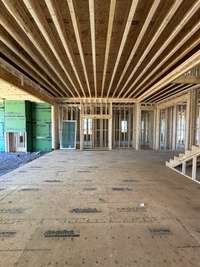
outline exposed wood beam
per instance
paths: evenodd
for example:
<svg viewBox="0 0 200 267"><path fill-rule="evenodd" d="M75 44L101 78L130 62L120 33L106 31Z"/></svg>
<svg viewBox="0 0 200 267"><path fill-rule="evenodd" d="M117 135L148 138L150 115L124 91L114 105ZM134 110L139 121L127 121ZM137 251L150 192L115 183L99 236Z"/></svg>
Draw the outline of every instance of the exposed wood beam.
<svg viewBox="0 0 200 267"><path fill-rule="evenodd" d="M69 60L73 70L77 79L82 92L84 97L86 96L85 93L82 83L81 83L79 75L74 63L72 56L70 52L69 46L66 40L66 36L65 38L63 27L64 29L64 25L60 25L62 24L60 22L58 16L62 16L59 14L58 15L54 7L53 2L52 0L45 0L45 3L48 9L51 16L53 22L58 33L60 39L65 50L67 56ZM57 3L55 0L54 2L55 6Z"/></svg>
<svg viewBox="0 0 200 267"><path fill-rule="evenodd" d="M8 49L8 47L4 45L3 46L3 42L0 41L0 45L2 44L2 46L0 47L0 51L15 64L21 68L23 70L31 77L33 77L33 80L38 81L38 83L44 87L49 92L55 97L57 96L55 92L52 88L47 85L42 78L35 73L32 68L31 68L23 61L14 54L12 50Z"/></svg>
<svg viewBox="0 0 200 267"><path fill-rule="evenodd" d="M79 54L80 52L80 57L82 64L85 77L88 90L90 98L91 96L91 91L88 76L85 62L83 50L81 42L81 39L78 26L77 19L75 12L73 1L74 0L67 0L67 2L69 9L72 22L74 30L76 41L78 46Z"/></svg>
<svg viewBox="0 0 200 267"><path fill-rule="evenodd" d="M163 92L164 92L174 87L176 84L172 83L170 83L170 84L163 88L162 91ZM153 95L146 99L145 100L145 101L149 102L147 101L152 101L150 100L161 93L159 91L157 92ZM178 86L183 86L179 84L178 84Z"/></svg>
<svg viewBox="0 0 200 267"><path fill-rule="evenodd" d="M190 77L190 75L184 76L186 75L182 75L182 76L175 80L175 82L185 84L191 83L194 84L200 84L200 76L195 76L191 75Z"/></svg>
<svg viewBox="0 0 200 267"><path fill-rule="evenodd" d="M151 81L141 89L144 91L157 79L169 69L177 62L193 49L195 47L199 44L200 44L200 38L199 38L193 43L177 57L161 71L158 72L159 68L172 56L179 50L184 43L191 38L193 34L197 32L200 28L200 23L197 23L197 25L182 39L180 41L174 49L162 60L159 63L142 81L135 89L130 95L130 98L134 93L135 92L140 90L138 89L143 86L143 85L153 74L157 72L157 75L151 79ZM136 95L136 98L139 93L140 92L138 92Z"/></svg>
<svg viewBox="0 0 200 267"><path fill-rule="evenodd" d="M125 89L128 84L139 67L142 63L143 61L151 50L154 45L166 27L180 6L183 1L184 0L176 0L175 2L167 14L165 18L161 24L150 42L144 51L140 58L138 62L132 71L129 77L124 85L120 91L118 96L120 96Z"/></svg>
<svg viewBox="0 0 200 267"><path fill-rule="evenodd" d="M133 88L134 86L138 81L147 71L152 65L155 61L162 53L183 28L195 13L199 8L200 6L200 1L197 1L188 11L185 16L181 21L176 27L173 31L168 38L156 53L151 59L145 67L140 73L136 80L134 80L134 81L129 88L123 96L124 97L126 97ZM133 71L129 77L129 81L133 76ZM133 94L135 91L135 90L131 93ZM137 67L138 69L138 65L137 63Z"/></svg>
<svg viewBox="0 0 200 267"><path fill-rule="evenodd" d="M104 62L103 75L102 82L101 97L103 97L104 93L104 88L105 84L106 74L108 64L108 60L109 56L110 48L112 34L113 24L115 13L116 4L116 0L111 0L110 5L109 17L107 33L106 45L105 54Z"/></svg>
<svg viewBox="0 0 200 267"><path fill-rule="evenodd" d="M3 25L7 28L5 28L9 34L13 36L14 39L15 37L15 41L19 44L17 45L21 45L21 46L24 50L25 51L32 57L41 68L44 72L45 73L46 73L51 77L53 82L59 87L59 84L53 79L52 75L49 71L45 69L45 67L42 63L37 57L36 54L34 57L34 55L30 49L30 47L28 47L25 43L23 39L11 31L5 26L7 25ZM54 88L55 94L56 92L59 96L63 96L62 92L61 91L54 87ZM17 54L21 55L21 52L17 52ZM2 39L3 42L3 37L1 37ZM15 52L15 49L12 51ZM31 65L33 66L32 63ZM17 38L19 37L19 39Z"/></svg>
<svg viewBox="0 0 200 267"><path fill-rule="evenodd" d="M10 36L12 36L15 40L31 57L43 70L45 74L45 71L51 79L55 82L60 90L58 93L63 96L66 96L66 93L64 87L61 86L61 83L56 80L55 79L52 71L50 72L43 63L48 64L48 61L46 60L42 57L43 61L39 58L38 57L35 52L33 52L30 45L31 41L27 36L30 42L29 45L27 42L19 32L14 30L13 25L8 21L2 16L0 16L0 22L3 28L8 32ZM14 16L13 18L18 26L22 29L23 32L26 36L26 34ZM42 56L39 52L35 46L34 45L34 49ZM10 13L8 9L7 10L12 17L12 13Z"/></svg>
<svg viewBox="0 0 200 267"><path fill-rule="evenodd" d="M57 89L54 88L56 87L52 87L52 85L47 78L43 75L42 74L38 69L34 67L34 65L29 62L23 54L19 53L22 51L20 51L14 47L12 45L8 40L1 35L1 39L2 43L4 43L5 46L9 49L16 55L31 69L36 73L37 73L38 76L48 84L48 86L47 86L52 93L53 94L57 94ZM14 63L18 64L17 62ZM59 93L58 95L60 95Z"/></svg>
<svg viewBox="0 0 200 267"><path fill-rule="evenodd" d="M39 15L40 12L38 8L37 11L35 5L32 1L33 0L23 0L24 4L31 15L43 36L51 50L57 61L60 65L66 76L70 82L73 87L74 90L79 97L80 97L80 95L70 75L66 69L64 64L61 59L58 53L54 47L52 40L53 40L51 36L49 36L48 31L47 33L46 28L48 27L46 24L47 23L42 15L43 14ZM64 83L69 92L75 97L74 93L72 91L68 85L65 82L58 72L60 78ZM37 47L43 52L42 47L41 49L39 45ZM45 28L44 24L45 25L47 26Z"/></svg>
<svg viewBox="0 0 200 267"><path fill-rule="evenodd" d="M187 102L189 98L189 95L187 91L183 92L178 93L178 97L176 94L176 96L172 96L168 97L164 100L163 100L160 102L156 103L156 105L158 109L159 110L168 108L168 107L176 105L181 102Z"/></svg>
<svg viewBox="0 0 200 267"><path fill-rule="evenodd" d="M89 0L89 6L90 22L90 28L91 36L92 52L93 69L94 75L94 85L95 93L95 97L97 97L97 85L96 68L96 52L95 35L95 17L94 4L94 0Z"/></svg>
<svg viewBox="0 0 200 267"><path fill-rule="evenodd" d="M179 91L184 89L184 90L189 88L193 85L189 84L186 85L182 84L178 84L180 85L175 85L174 87L169 90L165 91L164 89L164 91L162 90L160 91L160 95L154 96L152 97L150 101L152 102L156 102L158 99L163 98L163 99L167 97L165 96L171 95L169 94L175 92L179 92Z"/></svg>
<svg viewBox="0 0 200 267"><path fill-rule="evenodd" d="M173 95L175 95L186 90L190 90L192 89L199 88L199 85L188 85L174 92L172 92L169 94L163 97L161 97L155 101L155 103L159 103L161 101L165 100Z"/></svg>
<svg viewBox="0 0 200 267"><path fill-rule="evenodd" d="M118 89L120 84L126 73L135 55L138 48L141 43L142 39L143 39L146 32L159 5L161 1L162 0L155 0L152 5L152 6L144 23L139 35L138 36L136 41L132 49L131 54L130 54L125 66L118 82L112 96L114 97Z"/></svg>
<svg viewBox="0 0 200 267"><path fill-rule="evenodd" d="M46 93L43 89L31 81L29 82L26 76L25 78L21 73L16 70L6 62L4 62L1 58L0 60L0 78L10 83L24 91L29 93L29 94L34 96L40 99L53 105L55 102L54 98L53 98ZM8 70L9 68L10 70L10 71ZM23 83L22 81L23 78Z"/></svg>
<svg viewBox="0 0 200 267"><path fill-rule="evenodd" d="M193 67L194 67L200 63L200 51L198 51L187 60L176 68L162 79L150 88L139 97L137 98L140 102L147 98L149 96L156 92L169 83L173 81L180 76Z"/></svg>
<svg viewBox="0 0 200 267"><path fill-rule="evenodd" d="M128 99L116 98L56 98L55 100L60 103L79 103L83 102L94 103L109 102L116 103L135 103L136 101L136 99L130 99L126 98Z"/></svg>
<svg viewBox="0 0 200 267"><path fill-rule="evenodd" d="M108 88L107 97L109 96L110 92L114 79L116 73L121 57L122 53L124 49L125 44L127 40L128 35L131 27L133 18L135 14L135 13L139 0L132 0L132 2L129 14L127 20L123 35L120 46L117 57L112 74L111 80Z"/></svg>

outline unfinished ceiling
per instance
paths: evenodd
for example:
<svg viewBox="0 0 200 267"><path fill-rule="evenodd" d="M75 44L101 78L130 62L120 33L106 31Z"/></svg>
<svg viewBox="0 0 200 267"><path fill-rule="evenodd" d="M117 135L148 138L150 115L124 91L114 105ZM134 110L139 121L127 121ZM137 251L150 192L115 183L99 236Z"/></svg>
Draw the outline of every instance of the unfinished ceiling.
<svg viewBox="0 0 200 267"><path fill-rule="evenodd" d="M1 70L5 64L8 72L8 66L16 69L40 88L38 95L42 94L49 98L111 97L116 98L131 98L143 101L157 102L175 93L195 86L196 82L187 84L181 81L174 83L173 80L200 62L200 0L109 0L17 0L0 0L1 15L0 20L0 36ZM4 79L5 66L0 76Z"/></svg>

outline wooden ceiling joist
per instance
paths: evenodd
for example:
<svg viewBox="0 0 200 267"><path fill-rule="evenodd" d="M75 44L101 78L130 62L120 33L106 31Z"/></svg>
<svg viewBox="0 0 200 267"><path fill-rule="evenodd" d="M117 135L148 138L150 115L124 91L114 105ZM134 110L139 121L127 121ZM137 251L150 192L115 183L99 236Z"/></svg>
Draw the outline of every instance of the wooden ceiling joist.
<svg viewBox="0 0 200 267"><path fill-rule="evenodd" d="M56 59L60 65L65 74L67 78L70 82L72 86L78 97L80 97L80 95L70 75L66 69L64 64L58 53L55 48L53 42L53 36L49 36L49 35L46 29L48 28L47 22L46 21L40 12L40 10L39 9L35 10L37 8L35 4L37 4L37 2L34 3L32 0L23 0L24 4L34 20L47 43ZM74 95L70 87L68 86L66 86L71 94Z"/></svg>
<svg viewBox="0 0 200 267"><path fill-rule="evenodd" d="M155 73L157 73L159 68L179 50L193 35L195 33L200 30L200 23L197 23L195 27L182 39L180 41L174 49L161 61L159 63L142 81L135 89L135 91L139 91L139 88L143 87L141 90L144 91L149 87L149 85L157 79L164 73L169 69L177 62L193 49L195 47L199 44L200 44L200 38L196 38L198 39L193 43L176 58L169 64L160 72L156 75L154 77L144 88L143 86L143 84ZM130 94L130 98L132 96L133 92ZM136 92L136 97L137 97L139 93L137 94Z"/></svg>
<svg viewBox="0 0 200 267"><path fill-rule="evenodd" d="M29 94L34 96L50 104L55 104L55 102L54 98L50 96L39 86L31 81L29 81L26 77L24 78L22 74L19 72L15 70L14 70L12 66L9 66L9 64L5 62L1 59L0 62L0 79L2 79L19 88L24 91L29 93ZM11 71L7 70L11 68ZM22 81L23 78L23 83Z"/></svg>
<svg viewBox="0 0 200 267"><path fill-rule="evenodd" d="M172 82L177 78L193 67L194 67L200 63L200 51L198 51L187 60L176 68L162 79L150 88L139 97L138 98L137 97L138 101L142 101L146 98L159 90L163 87Z"/></svg>
<svg viewBox="0 0 200 267"><path fill-rule="evenodd" d="M162 53L167 47L171 42L178 34L184 27L191 18L199 8L200 6L200 1L197 1L188 11L185 16L183 20L181 20L181 23L177 25L177 26L165 42L156 53L150 61L142 71L138 77L134 81L123 96L123 97L127 97L127 96L134 86L141 78L147 71L152 65L155 61ZM129 80L133 77L133 73L129 76ZM137 91L134 89L131 94L132 95Z"/></svg>
<svg viewBox="0 0 200 267"><path fill-rule="evenodd" d="M127 20L123 35L120 45L117 57L112 74L110 83L108 89L107 93L107 97L109 96L110 92L114 79L116 73L120 60L125 44L127 40L128 35L130 30L135 13L139 0L132 0L132 2L129 14Z"/></svg>
<svg viewBox="0 0 200 267"><path fill-rule="evenodd" d="M15 54L10 50L7 49L7 47L2 45L2 48L0 50L4 52L2 53L17 66L25 73L27 73L23 75L26 75L30 77L44 88L50 93L52 94L52 96L56 97L56 95L52 88L47 86L43 79L32 70L32 68L31 68L19 58L17 58ZM1 46L1 41L0 44Z"/></svg>
<svg viewBox="0 0 200 267"><path fill-rule="evenodd" d="M152 20L153 16L154 16L157 9L161 1L162 0L155 0L144 23L140 33L133 47L130 55L128 59L121 75L119 80L113 93L113 97L115 95L118 89L120 84L121 84L122 80L124 77L131 63L144 36ZM117 96L120 97L120 94Z"/></svg>
<svg viewBox="0 0 200 267"><path fill-rule="evenodd" d="M96 54L95 35L95 21L94 4L94 0L89 0L89 6L90 22L90 29L91 35L92 51L92 58L93 64L94 80L94 85L95 93L95 97L97 97L97 85L96 68Z"/></svg>
<svg viewBox="0 0 200 267"><path fill-rule="evenodd" d="M167 99L172 96L176 95L180 93L182 93L188 90L199 88L199 85L190 85L192 84L188 85L178 90L176 90L164 96L161 96L159 99L155 100L155 103L158 103L166 99Z"/></svg>
<svg viewBox="0 0 200 267"><path fill-rule="evenodd" d="M197 2L188 12L187 14L181 22L182 23L178 25L173 32L161 47L143 70L131 86L124 95L124 97L127 97L128 93L132 90L133 87L141 78L153 64L156 60L162 53L167 47L175 37L183 28L186 24L191 18L200 6L200 2ZM195 28L195 33L198 28L199 30L199 23L198 23ZM130 95L130 98L136 91L136 89L134 89ZM176 49L177 50L176 46L172 51L174 51L171 53L175 53ZM179 47L179 44L178 45Z"/></svg>
<svg viewBox="0 0 200 267"><path fill-rule="evenodd" d="M171 83L160 90L162 90L162 93L167 91L175 87L177 85L173 83ZM153 102L153 100L152 100L155 96L160 95L161 91L159 91L157 92L146 99L148 102ZM182 86L182 84L178 84L177 86L178 88Z"/></svg>
<svg viewBox="0 0 200 267"><path fill-rule="evenodd" d="M81 91L84 97L86 96L85 93L84 89L82 84L77 70L71 54L69 46L66 40L66 36L64 35L64 31L63 29L64 25L62 24L61 26L61 21L60 23L58 16L61 14L57 14L55 9L54 4L56 5L57 3L52 1L53 0L45 0L45 3L48 9L51 16L53 22L58 33L60 39L65 50L67 56L71 64L72 68L74 72L78 82L81 89Z"/></svg>
<svg viewBox="0 0 200 267"><path fill-rule="evenodd" d="M119 97L125 89L128 84L138 69L141 64L148 54L160 36L170 21L173 17L176 12L180 6L183 0L176 0L175 2L167 14L165 18L154 35L151 41L146 48L138 62L132 71L129 77L124 85L121 90L119 94Z"/></svg>
<svg viewBox="0 0 200 267"><path fill-rule="evenodd" d="M105 84L106 74L108 63L109 54L110 50L111 39L113 27L113 23L114 19L116 4L116 0L111 0L110 5L109 17L107 33L106 46L105 52L104 65L103 72L102 83L101 96L102 98L104 94L104 90Z"/></svg>
<svg viewBox="0 0 200 267"><path fill-rule="evenodd" d="M186 85L180 84L176 85L175 85L169 90L170 89L166 90L162 90L162 88L159 94L159 95L156 96L156 95L151 98L150 102L157 102L160 98L164 98L169 96L170 94L171 96L171 93L177 92L188 89L189 88L194 85L188 84Z"/></svg>
<svg viewBox="0 0 200 267"><path fill-rule="evenodd" d="M121 1L113 0L87 0L83 1L75 0L44 0L40 1L30 0L15 1L11 0L0 0L0 36L1 40L0 45L1 58L16 68L17 72L21 71L22 75L35 82L55 98L84 99L118 99L118 101L151 102L166 98L171 94L180 94L183 88L188 85L185 80L173 81L199 62L200 40L200 0L144 0L125 0ZM190 80L192 87L194 83ZM198 78L194 81L198 83ZM175 83L180 85L171 85Z"/></svg>
<svg viewBox="0 0 200 267"><path fill-rule="evenodd" d="M13 7L12 3L8 0L2 0L4 4L9 12L15 19L20 27L26 35L30 40L31 42L37 49L46 61L48 63L50 60L52 65L53 66L51 66L53 70L65 86L66 90L65 90L62 92L66 94L66 91L68 91L71 96L75 97L74 93L72 91L69 86L65 81L60 72L54 66L55 64L51 57L48 57L45 50L38 41L38 37L37 39L33 32L30 28L26 23L20 16L21 15L16 15L18 14L16 9L14 8ZM35 18L34 18L35 20L37 19ZM28 26L28 30L27 28Z"/></svg>
<svg viewBox="0 0 200 267"><path fill-rule="evenodd" d="M64 0L67 2L69 9L72 22L76 39L76 40L78 47L80 55L80 58L82 63L84 74L86 81L87 86L89 94L90 98L91 96L91 90L90 86L87 72L86 65L84 57L83 49L81 41L81 39L78 26L77 17L75 12L74 3L73 5L73 0Z"/></svg>
<svg viewBox="0 0 200 267"><path fill-rule="evenodd" d="M13 54L19 55L18 56L22 62L23 62L39 76L45 83L46 84L42 84L46 87L47 86L49 90L52 94L56 96L56 94L55 87L52 87L52 85L49 81L38 69L34 67L34 65L30 63L24 55L20 53L20 52L17 48L13 47L11 43L7 40L3 38L3 35L1 39L1 40L8 49L13 52ZM17 65L19 64L17 60L16 62L16 59L12 59L15 64ZM21 68L26 70L26 67L21 66Z"/></svg>
<svg viewBox="0 0 200 267"><path fill-rule="evenodd" d="M57 85L60 89L57 93L65 97L66 95L65 89L64 88L58 80L56 79L55 74L54 75L52 71L51 73L44 63L42 63L46 60L42 58L44 61L43 61L39 58L38 58L37 54L33 52L31 47L27 41L19 32L14 30L15 25L11 25L11 24L7 19L6 21L2 15L0 18L0 20L1 24L4 28L9 34L9 35L13 37L18 44L20 46L30 55L32 59L37 62L37 63L48 75L48 76L52 78L52 79ZM17 25L21 28L20 25L19 26L16 20L15 20ZM48 63L46 62L45 62L46 64ZM25 34L24 31L23 33Z"/></svg>

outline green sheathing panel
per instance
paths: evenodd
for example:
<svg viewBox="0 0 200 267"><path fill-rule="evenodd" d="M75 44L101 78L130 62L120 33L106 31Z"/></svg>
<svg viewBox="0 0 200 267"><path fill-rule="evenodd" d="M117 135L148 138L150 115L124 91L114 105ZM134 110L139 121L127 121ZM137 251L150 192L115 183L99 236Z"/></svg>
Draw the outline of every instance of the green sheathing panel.
<svg viewBox="0 0 200 267"><path fill-rule="evenodd" d="M29 151L29 152L33 150L32 143L32 103L28 101L27 100L25 104L26 120L26 125L27 141L27 151Z"/></svg>
<svg viewBox="0 0 200 267"><path fill-rule="evenodd" d="M20 101L6 100L5 103L5 132L26 132L26 114L25 101Z"/></svg>
<svg viewBox="0 0 200 267"><path fill-rule="evenodd" d="M27 101L21 101L5 100L5 102L0 102L0 152L5 150L5 132L26 132L27 138L27 151L37 151L46 152L51 151L52 147L51 124L51 105L44 103L34 103Z"/></svg>
<svg viewBox="0 0 200 267"><path fill-rule="evenodd" d="M48 152L52 150L52 144L51 123L51 107L49 104L45 103L32 103L32 143L33 151L37 151Z"/></svg>
<svg viewBox="0 0 200 267"><path fill-rule="evenodd" d="M4 152L5 150L5 139L4 135L5 121L4 106L4 102L2 102L4 101L0 102L0 152Z"/></svg>

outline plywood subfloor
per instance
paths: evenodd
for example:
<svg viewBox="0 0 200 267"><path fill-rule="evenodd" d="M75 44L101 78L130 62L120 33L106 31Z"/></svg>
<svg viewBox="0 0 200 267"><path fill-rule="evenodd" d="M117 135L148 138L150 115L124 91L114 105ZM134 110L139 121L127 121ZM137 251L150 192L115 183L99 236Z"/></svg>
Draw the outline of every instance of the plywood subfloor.
<svg viewBox="0 0 200 267"><path fill-rule="evenodd" d="M55 151L40 158L0 178L0 267L62 267L66 266L75 267L83 266L88 267L102 266L107 267L163 267L167 266L178 267L200 267L200 186L165 167L164 161L169 155L164 153L124 151L91 151L81 152Z"/></svg>

